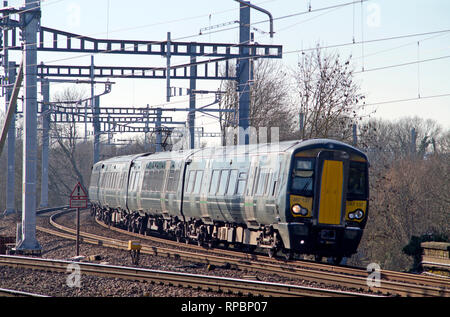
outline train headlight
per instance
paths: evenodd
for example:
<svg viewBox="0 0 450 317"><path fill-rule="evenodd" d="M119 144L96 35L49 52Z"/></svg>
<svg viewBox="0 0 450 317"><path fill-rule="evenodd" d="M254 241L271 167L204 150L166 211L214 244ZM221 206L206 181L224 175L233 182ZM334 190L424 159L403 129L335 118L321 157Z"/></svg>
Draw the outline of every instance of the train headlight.
<svg viewBox="0 0 450 317"><path fill-rule="evenodd" d="M298 204L294 204L296 205L293 205L291 209L294 214L299 215L306 216L308 214L308 210L307 209L302 207Z"/></svg>
<svg viewBox="0 0 450 317"><path fill-rule="evenodd" d="M364 216L364 212L360 209L359 209L355 210L355 211L348 214L348 218L352 220L354 219L361 220Z"/></svg>
<svg viewBox="0 0 450 317"><path fill-rule="evenodd" d="M362 219L364 215L363 211L361 209L357 209L355 212L355 217L358 219Z"/></svg>
<svg viewBox="0 0 450 317"><path fill-rule="evenodd" d="M297 205L293 205L292 208L292 212L295 214L300 214L302 209L300 205L296 204Z"/></svg>

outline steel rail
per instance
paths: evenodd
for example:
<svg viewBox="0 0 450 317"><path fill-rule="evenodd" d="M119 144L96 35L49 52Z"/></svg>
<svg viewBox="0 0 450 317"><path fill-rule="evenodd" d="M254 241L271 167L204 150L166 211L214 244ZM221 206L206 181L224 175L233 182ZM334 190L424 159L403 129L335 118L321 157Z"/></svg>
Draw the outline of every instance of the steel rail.
<svg viewBox="0 0 450 317"><path fill-rule="evenodd" d="M15 267L27 268L35 270L49 270L57 272L66 272L69 265L77 264L80 269L80 274L92 275L113 278L117 278L165 284L169 285L205 289L205 290L242 295L275 296L295 296L340 297L355 297L366 296L359 293L300 286L287 284L257 281L204 275L196 274L155 270L140 268L88 263L49 259L33 258L18 256L0 255L0 265L5 265Z"/></svg>
<svg viewBox="0 0 450 317"><path fill-rule="evenodd" d="M0 297L49 297L45 295L44 295L27 292L9 289L0 288Z"/></svg>
<svg viewBox="0 0 450 317"><path fill-rule="evenodd" d="M418 285L386 280L381 281L380 287L368 285L366 277L345 274L308 268L291 266L283 263L268 263L251 259L227 257L208 254L201 254L152 246L142 245L141 253L171 257L180 258L185 260L217 265L228 264L238 269L272 273L291 278L297 278L310 281L342 286L373 293L380 293L388 295L413 296L450 296L450 289L443 287L437 287ZM106 246L120 248L126 250L128 245L127 242L83 232L82 235L85 242ZM55 222L54 219L62 214L52 215L50 223L59 229L68 232L75 233L74 229L67 228Z"/></svg>
<svg viewBox="0 0 450 317"><path fill-rule="evenodd" d="M450 289L450 279L443 277L433 277L388 270L381 270L380 272L382 281L389 281L421 285L425 286ZM345 266L339 266L325 263L311 262L304 260L297 260L293 261L286 261L285 263L294 266L317 270L357 276L368 279L368 273L365 269ZM236 251L226 250L221 249L216 253L242 258L245 260L250 260L268 262L276 264L284 263L279 259L274 259L267 256L255 254L249 254ZM118 228L109 226L100 221L96 220L98 224L111 230L138 238L164 243L176 246L180 246L179 242L169 240L140 234L131 232ZM204 247L193 245L187 245L184 247L195 250L205 250Z"/></svg>
<svg viewBox="0 0 450 317"><path fill-rule="evenodd" d="M327 278L320 275L320 272L312 271L310 275L304 272L294 271L290 268L271 264L252 261L247 261L242 259L196 253L146 245L142 245L141 253L146 254L180 259L193 262L202 263L219 266L226 265L244 270L257 271L261 271L267 273L272 273L291 278L296 278L300 277L305 280L316 282L319 280L323 283ZM101 246L115 248L124 250L128 250L128 241L122 241L110 238L103 237L93 234L81 232L80 237L82 242L94 244ZM75 240L75 230L57 224L52 218L50 223L60 230L66 231L62 233L48 228L37 227L38 230L65 238ZM328 280L334 285L340 286L343 284L337 282L335 277L331 273ZM352 287L359 286L360 283L350 283L345 286Z"/></svg>

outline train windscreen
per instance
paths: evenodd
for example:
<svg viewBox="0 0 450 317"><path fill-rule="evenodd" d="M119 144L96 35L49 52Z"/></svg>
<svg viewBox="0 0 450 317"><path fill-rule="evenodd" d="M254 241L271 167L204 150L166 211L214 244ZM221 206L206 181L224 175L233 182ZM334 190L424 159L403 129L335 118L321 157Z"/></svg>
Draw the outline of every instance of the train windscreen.
<svg viewBox="0 0 450 317"><path fill-rule="evenodd" d="M292 174L291 192L295 194L300 194L306 196L312 196L313 194L314 177L315 159L313 158L296 158Z"/></svg>
<svg viewBox="0 0 450 317"><path fill-rule="evenodd" d="M347 196L352 199L365 199L367 196L367 174L366 170L367 168L367 164L363 162L357 162L351 161L349 167L349 174L348 181Z"/></svg>

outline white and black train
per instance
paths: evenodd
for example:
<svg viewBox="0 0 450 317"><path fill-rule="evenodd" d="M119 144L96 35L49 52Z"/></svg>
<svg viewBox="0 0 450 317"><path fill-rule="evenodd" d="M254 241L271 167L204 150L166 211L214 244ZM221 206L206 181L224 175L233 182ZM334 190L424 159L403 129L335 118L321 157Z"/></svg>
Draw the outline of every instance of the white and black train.
<svg viewBox="0 0 450 317"><path fill-rule="evenodd" d="M258 144L210 148L115 157L96 163L93 167L89 190L89 194L92 210L98 218L110 224L136 232L145 233L150 230L169 235L179 240L196 242L201 245L231 244L249 251L258 247L267 249L270 256L280 250L287 256L297 253L333 258L336 262L355 253L367 220L369 190L367 156L356 148L341 142L328 139L313 139L311 140L281 142L277 144Z"/></svg>

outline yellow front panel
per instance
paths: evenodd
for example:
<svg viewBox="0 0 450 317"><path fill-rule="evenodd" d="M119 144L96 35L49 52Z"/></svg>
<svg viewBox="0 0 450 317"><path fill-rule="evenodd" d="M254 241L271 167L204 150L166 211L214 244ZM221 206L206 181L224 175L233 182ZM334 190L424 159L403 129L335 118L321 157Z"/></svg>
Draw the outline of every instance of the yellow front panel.
<svg viewBox="0 0 450 317"><path fill-rule="evenodd" d="M343 162L339 161L325 160L323 165L320 194L319 215L319 223L326 224L331 224L335 225L340 224L341 220L342 192L343 194Z"/></svg>

